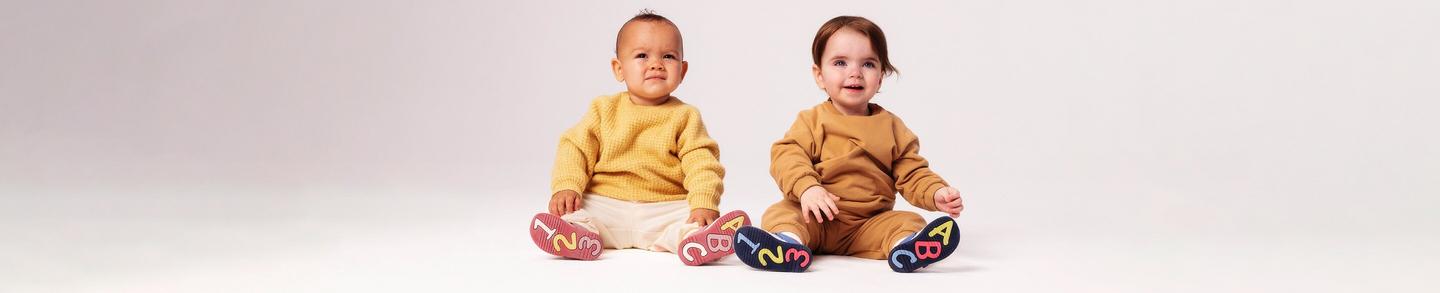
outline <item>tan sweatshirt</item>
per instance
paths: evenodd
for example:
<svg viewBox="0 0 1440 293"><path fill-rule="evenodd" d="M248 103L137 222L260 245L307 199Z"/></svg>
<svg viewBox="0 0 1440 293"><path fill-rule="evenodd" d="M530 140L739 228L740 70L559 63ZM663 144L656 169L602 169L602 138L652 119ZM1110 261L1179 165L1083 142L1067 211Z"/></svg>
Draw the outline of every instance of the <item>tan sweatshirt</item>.
<svg viewBox="0 0 1440 293"><path fill-rule="evenodd" d="M948 184L929 169L927 161L919 155L919 140L898 117L875 104L869 105L872 114L868 116L846 116L834 108L829 100L800 113L792 126L782 139L773 144L771 152L771 173L786 199L798 202L800 195L809 187L819 185L840 197L837 206L841 211L867 217L893 209L897 189L913 206L935 212L934 193Z"/></svg>

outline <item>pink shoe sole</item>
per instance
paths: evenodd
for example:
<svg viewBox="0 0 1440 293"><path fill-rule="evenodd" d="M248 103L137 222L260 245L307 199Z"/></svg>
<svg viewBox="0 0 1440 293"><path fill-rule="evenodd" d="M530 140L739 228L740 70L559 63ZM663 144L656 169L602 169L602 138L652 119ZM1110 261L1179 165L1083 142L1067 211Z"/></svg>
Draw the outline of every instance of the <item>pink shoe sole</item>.
<svg viewBox="0 0 1440 293"><path fill-rule="evenodd" d="M742 211L737 210L728 213L716 219L713 223L681 240L677 254L682 262L687 265L694 266L712 262L734 253L734 236L739 227L751 225L748 215Z"/></svg>
<svg viewBox="0 0 1440 293"><path fill-rule="evenodd" d="M582 260L592 260L597 259L603 249L599 235L595 233L575 226L554 215L546 213L541 213L534 216L530 224L530 235L535 244L542 250L550 254L566 258Z"/></svg>

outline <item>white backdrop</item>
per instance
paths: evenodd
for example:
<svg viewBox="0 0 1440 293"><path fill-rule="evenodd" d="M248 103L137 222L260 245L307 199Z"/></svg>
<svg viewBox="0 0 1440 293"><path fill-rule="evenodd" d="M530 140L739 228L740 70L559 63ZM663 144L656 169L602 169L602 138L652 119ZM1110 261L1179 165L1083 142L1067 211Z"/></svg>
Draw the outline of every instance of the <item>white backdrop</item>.
<svg viewBox="0 0 1440 293"><path fill-rule="evenodd" d="M1169 290L1206 288L1217 274L1242 281L1230 289L1434 289L1437 255L1440 191L1440 117L1440 4L1420 1L952 1L939 3L728 1L696 3L634 2L263 1L6 1L0 4L0 216L0 261L0 285L33 290L196 290L188 285L247 284L254 290L468 288L468 281L411 283L402 275L377 288L365 274L312 274L340 267L384 267L373 263L352 264L344 253L306 263L272 284L232 276L273 269L296 255L331 253L379 240L357 236L387 227L383 239L411 238L431 226L487 249L515 251L542 265L557 263L527 251L519 223L544 208L558 134L576 122L592 97L624 90L607 68L618 26L643 7L675 20L683 34L691 72L675 94L701 110L728 172L723 207L758 214L780 196L768 172L768 149L800 111L824 99L809 75L809 46L817 26L835 15L862 15L884 28L900 76L886 80L876 102L899 114L921 138L923 154L967 199L961 221L970 250L952 267L976 277L974 288L1017 289ZM985 278L1021 279L1043 265L1055 276L1090 271L1092 275L1043 283L984 283ZM1129 272L1150 283L1123 285L1103 282L1106 272ZM505 271L480 258L443 272ZM1071 253L1109 253L1101 259L1073 259Z"/></svg>

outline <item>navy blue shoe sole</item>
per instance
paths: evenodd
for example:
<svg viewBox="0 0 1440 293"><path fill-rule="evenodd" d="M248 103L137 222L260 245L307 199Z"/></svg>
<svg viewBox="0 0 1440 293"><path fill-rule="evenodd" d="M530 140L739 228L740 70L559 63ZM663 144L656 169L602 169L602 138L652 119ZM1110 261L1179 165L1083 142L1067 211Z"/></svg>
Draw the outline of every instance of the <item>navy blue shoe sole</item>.
<svg viewBox="0 0 1440 293"><path fill-rule="evenodd" d="M762 229L751 226L744 226L736 231L735 240L735 256L748 266L766 271L789 272L802 272L808 269L813 257L811 251L803 245L783 241Z"/></svg>
<svg viewBox="0 0 1440 293"><path fill-rule="evenodd" d="M929 223L912 238L898 245L889 252L888 262L893 271L900 272L912 272L944 259L953 253L958 247L960 235L956 222L951 217L940 217Z"/></svg>

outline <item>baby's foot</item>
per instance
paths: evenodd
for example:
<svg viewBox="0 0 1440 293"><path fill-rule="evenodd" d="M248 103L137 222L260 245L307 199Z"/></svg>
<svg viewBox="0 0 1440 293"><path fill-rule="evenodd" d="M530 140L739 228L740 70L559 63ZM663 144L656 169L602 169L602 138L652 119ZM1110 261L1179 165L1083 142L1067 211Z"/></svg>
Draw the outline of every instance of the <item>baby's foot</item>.
<svg viewBox="0 0 1440 293"><path fill-rule="evenodd" d="M603 248L598 234L571 224L554 215L546 213L541 213L534 216L530 224L530 234L534 242L541 250L554 255L572 259L587 260L597 259Z"/></svg>
<svg viewBox="0 0 1440 293"><path fill-rule="evenodd" d="M939 261L947 257L957 249L960 234L954 220L949 217L941 217L934 220L918 232L907 238L890 251L888 261L891 268L897 272L911 272Z"/></svg>
<svg viewBox="0 0 1440 293"><path fill-rule="evenodd" d="M750 225L748 215L742 211L737 210L728 213L718 218L708 226L691 234L680 242L678 255L683 264L694 266L715 261L734 253L733 246L735 232L741 227Z"/></svg>
<svg viewBox="0 0 1440 293"><path fill-rule="evenodd" d="M735 239L738 251L736 256L747 265L754 268L771 271L786 272L804 272L808 267L812 258L811 250L794 239L782 236L783 240L768 232L752 226L746 226L738 229Z"/></svg>

